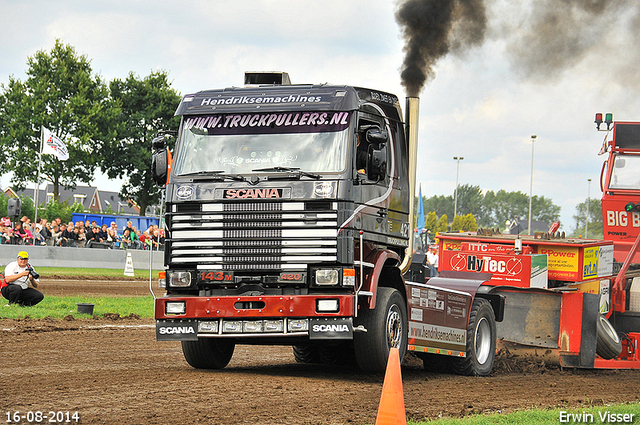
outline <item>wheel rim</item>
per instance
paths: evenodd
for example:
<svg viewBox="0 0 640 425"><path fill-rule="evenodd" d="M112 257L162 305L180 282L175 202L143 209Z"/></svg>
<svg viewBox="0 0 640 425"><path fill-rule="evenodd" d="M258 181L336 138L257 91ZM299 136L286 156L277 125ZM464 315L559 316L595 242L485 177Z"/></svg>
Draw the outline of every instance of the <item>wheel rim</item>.
<svg viewBox="0 0 640 425"><path fill-rule="evenodd" d="M394 304L389 310L387 316L386 324L387 336L388 342L390 347L399 347L401 342L402 336L402 316L400 310L398 306Z"/></svg>
<svg viewBox="0 0 640 425"><path fill-rule="evenodd" d="M605 317L601 316L600 315L599 319L604 330L609 337L616 343L620 342L620 339L617 333L610 323Z"/></svg>
<svg viewBox="0 0 640 425"><path fill-rule="evenodd" d="M474 346L475 348L476 358L479 364L483 364L487 361L490 356L491 348L491 330L489 322L485 317L481 317L476 326L475 337L475 342Z"/></svg>

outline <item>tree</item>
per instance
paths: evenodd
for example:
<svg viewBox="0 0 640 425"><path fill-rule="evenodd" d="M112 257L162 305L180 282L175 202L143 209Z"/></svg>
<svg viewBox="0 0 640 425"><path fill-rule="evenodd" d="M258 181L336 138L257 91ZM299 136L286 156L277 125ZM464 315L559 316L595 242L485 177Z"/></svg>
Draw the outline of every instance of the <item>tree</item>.
<svg viewBox="0 0 640 425"><path fill-rule="evenodd" d="M477 231L478 228L476 219L474 215L470 213L462 217L463 221L463 230L473 232Z"/></svg>
<svg viewBox="0 0 640 425"><path fill-rule="evenodd" d="M436 195L425 199L424 204L424 211L434 211L437 216L441 216L445 214L453 215L453 196L446 197L442 195Z"/></svg>
<svg viewBox="0 0 640 425"><path fill-rule="evenodd" d="M439 233L442 232L447 232L449 227L448 220L448 218L446 214L442 214L438 220L438 222L435 230Z"/></svg>
<svg viewBox="0 0 640 425"><path fill-rule="evenodd" d="M89 60L83 55L78 55L73 47L56 40L51 52L39 51L28 59L27 81L23 82L10 76L8 86L1 85L0 108L3 129L0 133L0 143L7 157L5 170L13 172L12 183L15 188L24 189L28 182L35 182L38 171L38 153L41 148L41 126L46 127L66 144L70 158L64 162L51 155L42 155L41 179L53 183L54 199L58 201L60 187L73 188L78 182L91 183L100 157L94 153L95 140L99 140L106 131L103 118L109 107L107 86L99 77L93 75Z"/></svg>
<svg viewBox="0 0 640 425"><path fill-rule="evenodd" d="M66 201L61 203L52 199L47 203L40 216L47 219L48 221L52 221L56 218L60 218L63 223L67 223L72 220L73 213L81 213L85 211L81 203L75 202L70 206Z"/></svg>
<svg viewBox="0 0 640 425"><path fill-rule="evenodd" d="M603 239L603 221L601 200L597 199L589 199L588 202L589 207L588 222L588 227L586 226L587 210L587 200L584 202L577 205L573 217L576 222L576 226L573 230L571 234L572 237L587 237L591 239ZM588 229L588 234L584 231Z"/></svg>
<svg viewBox="0 0 640 425"><path fill-rule="evenodd" d="M177 129L179 122L178 117L174 117L175 110L180 101L180 96L170 85L166 71L157 71L142 79L131 73L125 80L115 79L110 84L111 97L118 107L118 113L114 120L115 136L104 146L102 168L110 178L127 178L119 194L124 198L134 200L140 208L140 215L144 215L148 207L160 200L160 190L154 183L151 170L152 154L151 142L160 131Z"/></svg>
<svg viewBox="0 0 640 425"><path fill-rule="evenodd" d="M529 196L521 192L487 191L484 195L479 187L466 184L458 187L458 203L457 212L459 216L473 215L477 226L484 227L496 227L503 228L506 220L512 220L516 217L528 217L529 211ZM560 213L560 207L553 204L551 200L545 197L532 196L532 219L543 221L549 223L558 220ZM453 216L454 206L454 196L444 196L440 195L424 199L424 205L425 211L433 211L439 216L444 215Z"/></svg>
<svg viewBox="0 0 640 425"><path fill-rule="evenodd" d="M427 214L425 221L425 229L432 232L432 233L436 231L437 221L437 216L435 212L436 211L432 211Z"/></svg>
<svg viewBox="0 0 640 425"><path fill-rule="evenodd" d="M497 192L489 191L485 194L484 201L484 217L480 221L479 225L483 227L498 227L502 228L507 220L511 221L518 216L522 219L528 218L529 212L529 196L521 192L507 192L502 189ZM532 219L542 221L548 223L558 220L560 213L560 207L553 204L551 200L544 197L533 196L531 201L532 209Z"/></svg>
<svg viewBox="0 0 640 425"><path fill-rule="evenodd" d="M467 184L458 186L457 197L457 206L456 211L457 215L462 216L469 214L477 215L481 217L484 209L483 203L484 197L479 186L474 186ZM453 211L451 211L452 215Z"/></svg>
<svg viewBox="0 0 640 425"><path fill-rule="evenodd" d="M470 213L463 216L458 215L454 219L451 225L451 231L454 232L468 231L471 232L477 231L478 227L475 218L473 214Z"/></svg>
<svg viewBox="0 0 640 425"><path fill-rule="evenodd" d="M456 215L453 220L451 224L451 232L458 232L463 231L463 221L462 216Z"/></svg>

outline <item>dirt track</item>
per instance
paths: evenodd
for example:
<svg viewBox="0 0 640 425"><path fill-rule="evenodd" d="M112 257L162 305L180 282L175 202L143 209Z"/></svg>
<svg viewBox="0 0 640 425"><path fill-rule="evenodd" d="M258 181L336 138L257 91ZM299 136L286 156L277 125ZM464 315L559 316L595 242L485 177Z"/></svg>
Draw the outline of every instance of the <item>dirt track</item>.
<svg viewBox="0 0 640 425"><path fill-rule="evenodd" d="M289 347L258 347L238 346L230 365L222 371L201 371L191 368L184 360L178 343L156 342L152 320L130 318L116 320L103 318L91 320L0 320L0 403L2 422L6 421L6 412L51 411L78 411L82 424L182 424L201 423L224 424L374 424L383 380L383 375L367 375L348 367L342 368L296 364ZM457 417L480 412L505 412L535 407L578 407L616 402L638 402L640 397L640 371L561 370L543 365L534 359L519 361L501 355L497 372L486 378L471 378L425 372L416 359L405 359L402 372L407 416L415 420L443 416ZM43 281L43 292L50 295L88 293L95 295L126 291L130 295L147 295L148 282L93 281Z"/></svg>

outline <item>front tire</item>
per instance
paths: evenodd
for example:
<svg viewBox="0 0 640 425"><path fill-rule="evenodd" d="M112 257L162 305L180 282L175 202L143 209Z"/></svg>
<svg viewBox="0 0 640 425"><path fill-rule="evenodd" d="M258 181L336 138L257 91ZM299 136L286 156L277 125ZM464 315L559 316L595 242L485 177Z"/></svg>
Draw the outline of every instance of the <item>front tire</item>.
<svg viewBox="0 0 640 425"><path fill-rule="evenodd" d="M232 357L235 348L235 344L234 340L213 338L200 338L196 341L181 341L183 354L188 364L197 369L222 369L228 364Z"/></svg>
<svg viewBox="0 0 640 425"><path fill-rule="evenodd" d="M466 358L452 358L451 366L455 374L471 376L485 376L491 373L495 359L496 343L496 328L494 311L490 303L486 299L480 298L476 298L473 302L470 313L467 333L466 352Z"/></svg>
<svg viewBox="0 0 640 425"><path fill-rule="evenodd" d="M293 345L293 352L296 362L305 364L309 364L320 363L320 359L319 350L317 346L311 345Z"/></svg>
<svg viewBox="0 0 640 425"><path fill-rule="evenodd" d="M408 323L406 302L398 290L386 287L379 287L377 291L376 307L372 310L366 310L359 312L358 321L368 331L363 333L359 332L354 335L354 348L357 364L363 371L372 372L384 372L388 361L389 352L392 347L399 348L400 362L404 357L407 350Z"/></svg>

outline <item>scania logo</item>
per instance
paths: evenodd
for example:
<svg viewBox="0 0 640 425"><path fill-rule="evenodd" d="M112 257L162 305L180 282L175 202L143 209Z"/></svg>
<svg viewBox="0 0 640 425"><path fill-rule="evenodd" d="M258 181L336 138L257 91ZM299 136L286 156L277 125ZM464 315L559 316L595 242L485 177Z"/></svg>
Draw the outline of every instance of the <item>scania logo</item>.
<svg viewBox="0 0 640 425"><path fill-rule="evenodd" d="M180 199L188 199L192 197L193 193L193 188L190 186L181 186L177 189L176 196Z"/></svg>
<svg viewBox="0 0 640 425"><path fill-rule="evenodd" d="M282 189L268 188L263 189L230 189L224 190L224 194L223 197L227 199L246 199L248 198L255 199L264 198L262 199L277 198L282 198Z"/></svg>
<svg viewBox="0 0 640 425"><path fill-rule="evenodd" d="M180 327L177 326L173 327L160 327L158 330L159 334L165 335L178 334L195 334L195 329L192 327Z"/></svg>
<svg viewBox="0 0 640 425"><path fill-rule="evenodd" d="M349 326L345 324L344 324L321 325L317 324L312 327L313 332L349 332Z"/></svg>

